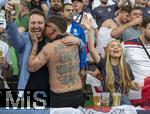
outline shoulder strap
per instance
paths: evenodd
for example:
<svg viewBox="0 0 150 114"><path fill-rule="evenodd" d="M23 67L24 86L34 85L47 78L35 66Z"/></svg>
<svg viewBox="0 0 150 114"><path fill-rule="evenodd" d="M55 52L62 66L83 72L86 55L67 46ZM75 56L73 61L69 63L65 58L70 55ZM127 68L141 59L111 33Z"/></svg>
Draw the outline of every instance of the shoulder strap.
<svg viewBox="0 0 150 114"><path fill-rule="evenodd" d="M140 39L139 37L139 41L147 55L150 60L150 56L147 50Z"/></svg>

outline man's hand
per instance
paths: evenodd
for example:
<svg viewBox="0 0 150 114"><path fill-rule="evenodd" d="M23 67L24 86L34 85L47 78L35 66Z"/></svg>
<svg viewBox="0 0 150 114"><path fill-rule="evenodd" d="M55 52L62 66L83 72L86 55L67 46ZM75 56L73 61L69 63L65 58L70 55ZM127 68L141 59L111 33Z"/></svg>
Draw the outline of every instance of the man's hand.
<svg viewBox="0 0 150 114"><path fill-rule="evenodd" d="M139 91L142 87L142 85L140 83L133 81L131 83L132 90L133 88L135 91Z"/></svg>
<svg viewBox="0 0 150 114"><path fill-rule="evenodd" d="M80 46L80 40L77 38L73 36L67 36L60 41L65 45L74 45L72 44Z"/></svg>
<svg viewBox="0 0 150 114"><path fill-rule="evenodd" d="M84 28L88 30L92 29L92 23L91 25L92 20L90 19L88 19L87 15L84 15L83 18L82 24Z"/></svg>
<svg viewBox="0 0 150 114"><path fill-rule="evenodd" d="M7 20L9 20L9 21L13 19L12 16L11 12L13 11L13 2L9 0L8 0L5 6L6 16Z"/></svg>
<svg viewBox="0 0 150 114"><path fill-rule="evenodd" d="M36 35L32 32L31 31L29 28L30 39L31 37L32 44L38 44L38 39Z"/></svg>
<svg viewBox="0 0 150 114"><path fill-rule="evenodd" d="M142 23L142 18L137 18L135 19L130 22L129 22L131 26L133 26L138 25Z"/></svg>

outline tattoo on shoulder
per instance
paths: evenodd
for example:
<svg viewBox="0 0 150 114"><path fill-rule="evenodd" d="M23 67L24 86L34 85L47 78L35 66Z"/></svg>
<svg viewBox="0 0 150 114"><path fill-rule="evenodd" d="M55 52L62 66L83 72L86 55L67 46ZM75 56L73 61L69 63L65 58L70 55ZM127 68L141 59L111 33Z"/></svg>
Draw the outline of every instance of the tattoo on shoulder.
<svg viewBox="0 0 150 114"><path fill-rule="evenodd" d="M57 58L56 71L59 75L60 74L57 78L60 82L60 83L64 85L73 84L77 81L79 80L78 74L79 72L79 55L78 48L73 46L71 48L71 45L69 50L65 48L67 47L65 46L64 46L60 44L61 45L58 45L55 49L55 53Z"/></svg>

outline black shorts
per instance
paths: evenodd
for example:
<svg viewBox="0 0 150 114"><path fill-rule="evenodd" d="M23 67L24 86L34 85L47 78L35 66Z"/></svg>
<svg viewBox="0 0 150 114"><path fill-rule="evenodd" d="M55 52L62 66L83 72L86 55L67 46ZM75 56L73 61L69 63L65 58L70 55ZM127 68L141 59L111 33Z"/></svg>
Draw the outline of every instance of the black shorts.
<svg viewBox="0 0 150 114"><path fill-rule="evenodd" d="M50 92L50 107L56 108L63 107L71 107L76 108L80 106L82 106L83 108L85 100L84 99L83 92L80 90L75 90L77 91L73 91L62 93L55 93L51 91Z"/></svg>

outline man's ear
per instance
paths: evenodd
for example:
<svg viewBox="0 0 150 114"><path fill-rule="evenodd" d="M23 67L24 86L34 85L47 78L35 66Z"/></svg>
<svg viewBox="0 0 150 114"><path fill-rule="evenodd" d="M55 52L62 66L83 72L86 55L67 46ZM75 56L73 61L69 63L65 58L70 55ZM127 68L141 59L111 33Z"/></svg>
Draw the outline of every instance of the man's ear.
<svg viewBox="0 0 150 114"><path fill-rule="evenodd" d="M141 31L144 32L145 28L143 27L141 27Z"/></svg>

